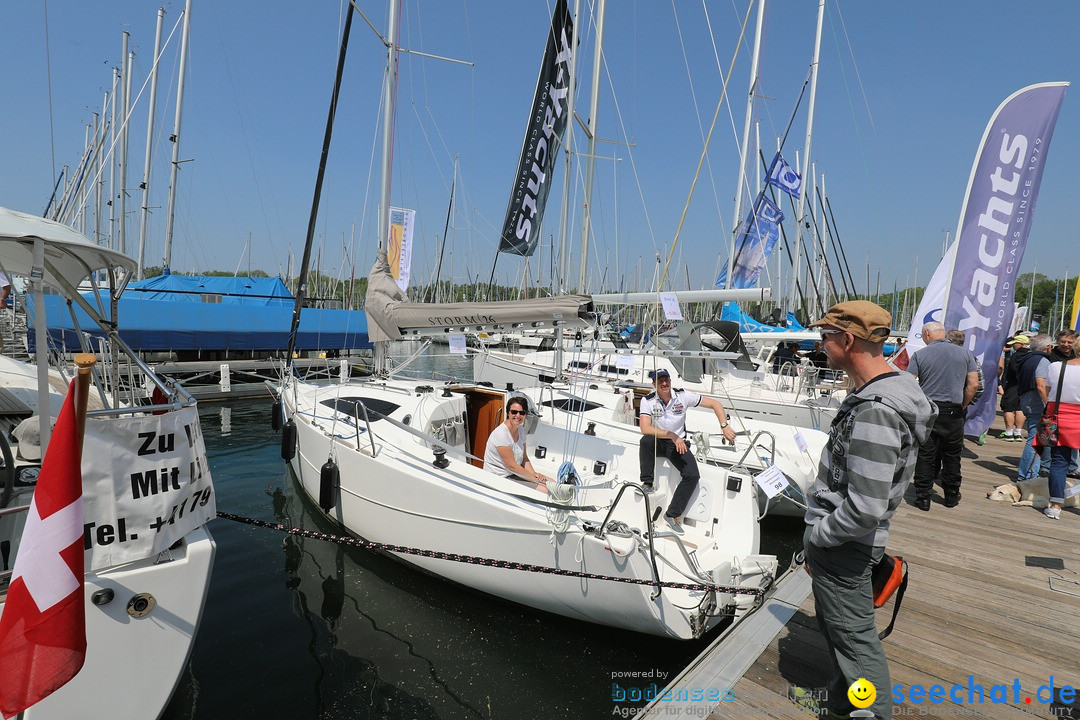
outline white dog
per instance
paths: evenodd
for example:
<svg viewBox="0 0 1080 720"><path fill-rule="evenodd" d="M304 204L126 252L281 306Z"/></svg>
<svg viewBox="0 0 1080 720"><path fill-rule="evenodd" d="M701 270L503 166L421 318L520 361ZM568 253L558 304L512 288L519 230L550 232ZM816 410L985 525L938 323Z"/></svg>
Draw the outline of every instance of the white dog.
<svg viewBox="0 0 1080 720"><path fill-rule="evenodd" d="M1011 483L999 486L987 493L987 498L997 501L1010 502L1015 506L1030 506L1040 510L1049 506L1049 499L1048 478L1040 477L1033 480L1025 481L1015 484ZM1077 484L1076 480L1067 478L1065 496L1063 507L1080 507L1080 492L1075 491L1070 497L1070 492Z"/></svg>

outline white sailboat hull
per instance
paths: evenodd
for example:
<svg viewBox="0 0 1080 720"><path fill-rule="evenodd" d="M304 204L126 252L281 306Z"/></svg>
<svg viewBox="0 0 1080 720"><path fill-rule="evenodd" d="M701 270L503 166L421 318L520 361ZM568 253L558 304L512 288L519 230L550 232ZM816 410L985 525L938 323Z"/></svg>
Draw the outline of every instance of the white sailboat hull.
<svg viewBox="0 0 1080 720"><path fill-rule="evenodd" d="M632 538L601 538L595 533L623 480L635 480L636 456L624 458L629 449L599 438L585 438L587 447L578 447L578 465L592 466L597 458L608 464L604 476L582 475L588 489L579 491L577 503L599 506L599 511L573 513L566 532L553 535L546 508L511 495L545 497L520 483L488 473L451 454L448 468L434 468L430 447L419 438L401 432L381 420L372 423L374 439L363 428L359 436L321 402L342 393L380 399L388 397L373 386L341 389L300 385L284 389L286 415L297 421L297 451L290 463L305 493L318 502L320 491L320 469L332 452L340 471L340 487L327 514L354 533L370 541L552 568L649 582L645 585L527 571L394 552L399 558L442 577L513 602L571 618L650 634L681 638L695 638L720 621L720 611L726 608L739 617L753 605L750 595L718 594L701 590L665 589L654 599L653 570L645 537L651 529L642 495L627 492L611 514L635 532ZM739 492L722 492L712 506L716 522L688 530L695 562L720 584L760 582L762 569L754 565L759 543L754 494L747 483ZM661 581L696 582L671 533L655 539ZM539 471L554 476L555 451L567 438L565 432L542 425L527 439L530 447L548 446L551 455L533 462ZM447 400L388 395L404 405L393 416L410 416L412 426L420 425ZM727 474L713 473L710 481L723 481Z"/></svg>

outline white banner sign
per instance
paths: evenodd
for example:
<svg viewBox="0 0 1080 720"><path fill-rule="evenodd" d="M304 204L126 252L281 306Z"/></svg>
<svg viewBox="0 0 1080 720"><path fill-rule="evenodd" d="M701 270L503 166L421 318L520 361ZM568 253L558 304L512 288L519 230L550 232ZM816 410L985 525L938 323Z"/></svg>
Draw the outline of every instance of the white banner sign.
<svg viewBox="0 0 1080 720"><path fill-rule="evenodd" d="M777 466L773 465L753 478L757 484L770 499L784 491L788 485L788 479Z"/></svg>
<svg viewBox="0 0 1080 720"><path fill-rule="evenodd" d="M673 320L683 320L683 316L680 309L676 293L672 292L663 292L659 294L666 319Z"/></svg>
<svg viewBox="0 0 1080 720"><path fill-rule="evenodd" d="M467 354L466 343L466 337L462 334L451 334L449 337L449 350L450 354Z"/></svg>
<svg viewBox="0 0 1080 720"><path fill-rule="evenodd" d="M216 517L216 502L197 411L193 406L161 415L99 419L87 418L82 459L84 520L84 546L87 552L86 568L93 569L152 556L166 549L189 532Z"/></svg>

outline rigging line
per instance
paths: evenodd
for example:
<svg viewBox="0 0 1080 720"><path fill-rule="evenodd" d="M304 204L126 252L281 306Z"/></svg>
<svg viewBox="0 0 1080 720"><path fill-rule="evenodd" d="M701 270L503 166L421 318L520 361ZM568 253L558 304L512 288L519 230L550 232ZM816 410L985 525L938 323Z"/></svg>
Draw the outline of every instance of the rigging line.
<svg viewBox="0 0 1080 720"><path fill-rule="evenodd" d="M832 221L834 231L843 261L844 265L847 270L848 275L851 280L852 292L855 295L855 284L842 242L839 235L839 229L837 224L831 207L831 203L827 194L824 197L825 206Z"/></svg>
<svg viewBox="0 0 1080 720"><path fill-rule="evenodd" d="M825 284L826 299L827 301L827 293L831 290L834 296L837 295L835 282L833 276L831 266L829 265L827 251L816 216L813 210L813 203L811 202L806 205L807 213L813 226L814 232L811 234L815 243L815 250L820 249L822 258L824 265L825 276L823 280Z"/></svg>
<svg viewBox="0 0 1080 720"><path fill-rule="evenodd" d="M325 130L323 144L307 231L305 244L296 293L296 299L292 315L286 362L290 364L296 343L300 319L300 314L307 283L311 252L325 172L333 130L352 21L353 14L351 4L346 14L345 23L340 42L336 75Z"/></svg>
<svg viewBox="0 0 1080 720"><path fill-rule="evenodd" d="M93 185L100 181L104 170L113 163L113 153L120 138L120 135L127 126L138 103L150 80L149 74L144 81L121 124L113 141L109 146L102 160L101 166L97 173L87 185L87 191L82 202L86 202ZM162 46L162 55L168 46L183 18L183 11ZM116 104L117 98L110 98L110 102Z"/></svg>
<svg viewBox="0 0 1080 720"><path fill-rule="evenodd" d="M633 150L634 146L630 141L625 122L615 89L607 59L606 53L601 58L607 80L612 93L612 101L620 132L625 144L627 156L631 167L635 185L637 189L648 234L655 253L659 250L656 240L656 236L650 218L643 188L638 171Z"/></svg>
<svg viewBox="0 0 1080 720"><path fill-rule="evenodd" d="M258 156L257 128L258 124L253 125L246 120L243 111L253 105L245 101L242 86L237 84L234 64L231 60L230 49L235 45L226 41L223 30L226 26L226 22L221 21L218 14L219 8L217 3L210 3L210 9L216 20L213 24L216 30L223 61L226 71L224 75L228 80L230 91L229 97L232 99L241 131L239 135L242 139L251 175L251 184L256 195L258 206L266 235L265 240L270 246L272 263L278 264L278 249L274 242L275 233L271 229L267 207L273 208L276 213L283 204L275 200L272 183L267 183L266 192L269 196L269 204L264 197L264 187L261 181L267 177L267 173L257 171L256 162L266 168L266 163ZM212 152L207 154L211 163L215 163L218 155ZM278 229L283 228L280 215L276 218ZM221 187L229 187L230 183L224 182ZM227 203L227 207L233 207L234 203ZM253 150L252 140L256 140ZM159 142L165 138L159 136ZM238 228L241 234L244 229Z"/></svg>
<svg viewBox="0 0 1080 720"><path fill-rule="evenodd" d="M816 190L818 195L818 204L822 212L822 217L829 235L840 272L841 278L845 288L845 292L854 295L854 282L847 264L846 257L841 257L842 245L839 241L838 230L835 226L835 219L830 217L832 212L827 206L827 199L818 186ZM849 290L849 279L852 281Z"/></svg>
<svg viewBox="0 0 1080 720"><path fill-rule="evenodd" d="M47 82L47 91L49 107L49 127L51 162L51 177L56 177L55 141L53 97L51 78L51 49L49 32L48 11L48 5L47 0L43 1L43 9Z"/></svg>
<svg viewBox="0 0 1080 720"><path fill-rule="evenodd" d="M743 41L747 24L750 16L750 9L744 19L735 51L722 87L722 92L715 111L711 126L699 159L697 168L673 239L663 271L657 286L658 293L662 288L668 272L669 265L680 236L699 175L706 156L713 132L722 107L727 96L728 85L732 74L735 61L738 55L738 50Z"/></svg>
<svg viewBox="0 0 1080 720"><path fill-rule="evenodd" d="M817 196L817 205L820 210L822 223L825 230L824 235L827 235L833 252L841 282L844 288L845 298L851 294L848 284L848 280L844 273L844 269L840 257L836 242L821 195L819 186L814 188ZM834 293L836 289L830 270L830 281L833 285ZM823 253L825 252L824 245L826 240L822 237ZM817 226L817 221L815 217L815 229Z"/></svg>
<svg viewBox="0 0 1080 720"><path fill-rule="evenodd" d="M672 8L679 42L692 99L692 105L695 111L694 116L698 126L699 135L704 143L704 129L701 122L700 110L689 61L686 51L686 45L677 9L675 4L675 0L671 0ZM720 200L717 193L716 179L711 166L711 158L706 157L706 161L708 169L707 175L709 179L715 204L719 217L721 227L726 226L720 206ZM722 67L715 49L715 40L711 38L717 65L722 77ZM733 131L735 126L729 102L727 108ZM707 9L705 18L708 19Z"/></svg>

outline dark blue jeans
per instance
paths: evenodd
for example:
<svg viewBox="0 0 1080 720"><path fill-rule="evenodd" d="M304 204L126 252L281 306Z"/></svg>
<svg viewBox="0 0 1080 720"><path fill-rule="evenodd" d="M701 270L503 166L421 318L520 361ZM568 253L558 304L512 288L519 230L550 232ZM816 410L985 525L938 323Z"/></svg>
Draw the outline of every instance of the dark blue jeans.
<svg viewBox="0 0 1080 720"><path fill-rule="evenodd" d="M1049 502L1060 504L1064 502L1064 495L1066 483L1066 474L1069 468L1075 450L1072 448L1054 446L1050 448L1051 459L1049 473Z"/></svg>
<svg viewBox="0 0 1080 720"><path fill-rule="evenodd" d="M678 452L672 440L657 438L651 435L643 435L639 443L640 479L642 483L651 486L654 481L654 467L657 454L667 458L681 475L681 480L674 492L668 508L665 514L670 517L678 517L683 514L694 491L697 487L700 475L696 460L690 448L690 443L686 440L687 452L682 454Z"/></svg>

